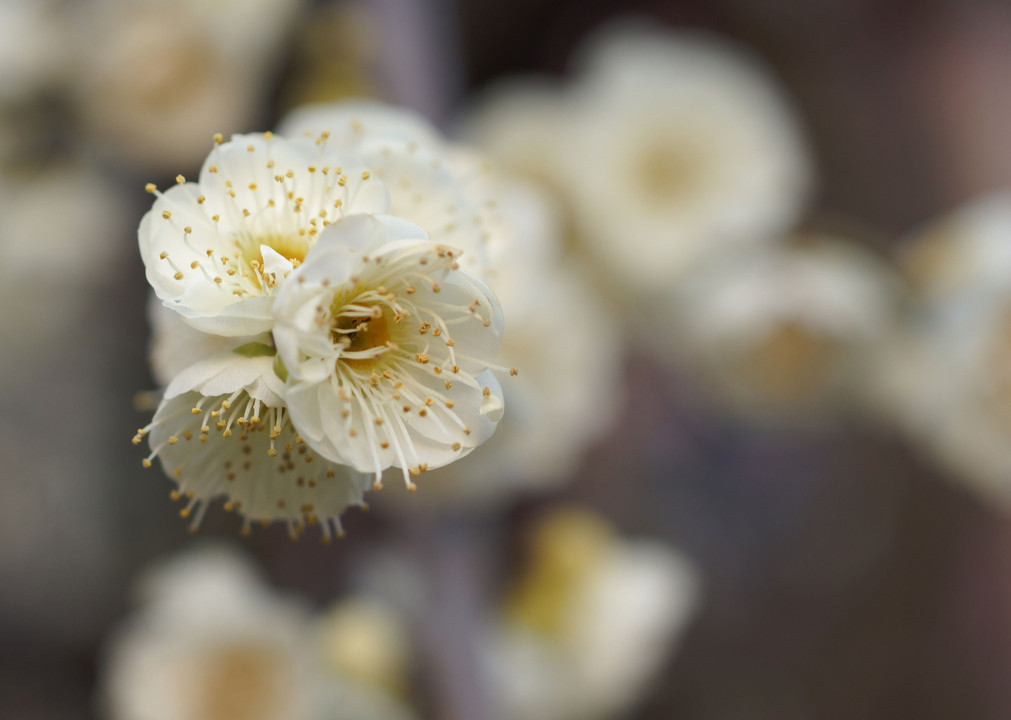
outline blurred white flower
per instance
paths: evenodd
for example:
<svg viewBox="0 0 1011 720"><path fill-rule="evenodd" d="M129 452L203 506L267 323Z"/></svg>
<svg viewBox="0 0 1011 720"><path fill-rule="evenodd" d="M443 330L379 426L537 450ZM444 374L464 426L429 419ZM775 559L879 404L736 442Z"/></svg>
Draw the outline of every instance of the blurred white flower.
<svg viewBox="0 0 1011 720"><path fill-rule="evenodd" d="M562 201L567 197L562 176L567 156L579 150L572 145L573 135L569 117L569 98L560 82L541 77L513 77L490 86L476 96L461 121L461 134L491 157L503 169L545 187L557 195L556 201Z"/></svg>
<svg viewBox="0 0 1011 720"><path fill-rule="evenodd" d="M25 100L30 96L69 76L71 68L68 49L69 27L59 5L51 0L5 0L0 6L0 106Z"/></svg>
<svg viewBox="0 0 1011 720"><path fill-rule="evenodd" d="M407 487L414 487L409 476L454 461L490 437L502 413L501 391L490 369L498 353L503 317L496 298L481 282L458 267L456 249L427 241L424 230L400 218L363 216L349 217L327 229L297 272L283 286L277 298L274 337L287 374L286 398L293 422L309 444L325 457L375 475L378 486L383 468L401 467Z"/></svg>
<svg viewBox="0 0 1011 720"><path fill-rule="evenodd" d="M582 234L603 259L632 285L661 290L706 256L776 239L798 220L810 188L809 160L796 119L776 82L757 58L724 40L703 35L667 33L633 25L615 25L604 30L585 47L582 80L574 89L572 114L580 120L572 124L583 152L573 153L567 177Z"/></svg>
<svg viewBox="0 0 1011 720"><path fill-rule="evenodd" d="M516 81L489 95L464 125L468 133L505 165L547 183L569 208L578 237L606 269L608 281L634 294L661 292L710 257L777 239L797 222L810 191L812 172L805 142L785 95L757 58L729 42L701 34L666 32L648 25L625 22L605 27L587 43L578 62L579 76L555 99L546 80Z"/></svg>
<svg viewBox="0 0 1011 720"><path fill-rule="evenodd" d="M669 310L675 322L669 335L652 336L660 358L684 364L735 413L765 419L823 411L840 402L866 398L867 378L881 343L895 327L898 283L885 264L852 244L821 237L803 237L790 244L745 252L701 269L671 296Z"/></svg>
<svg viewBox="0 0 1011 720"><path fill-rule="evenodd" d="M77 98L85 123L96 141L119 160L148 167L179 168L197 164L203 155L206 141L217 129L244 130L260 115L279 65L279 51L303 4L301 0L223 0L174 2L158 0L140 3L127 0L106 0L86 5L87 11L78 22L81 62Z"/></svg>
<svg viewBox="0 0 1011 720"><path fill-rule="evenodd" d="M383 720L407 720L415 716L404 701L407 694L412 658L409 630L404 621L392 608L377 600L364 596L340 601L329 608L316 623L316 634L331 687L330 698L334 717L342 717Z"/></svg>
<svg viewBox="0 0 1011 720"><path fill-rule="evenodd" d="M308 720L323 719L317 708L321 668L314 647L311 619L306 608L295 600L272 594L242 557L224 549L204 549L170 561L152 570L139 586L141 606L108 640L100 703L109 720Z"/></svg>
<svg viewBox="0 0 1011 720"><path fill-rule="evenodd" d="M273 325L273 296L277 283L300 264L324 227L350 213L386 212L389 199L384 185L353 159L331 149L325 138L289 140L266 133L234 136L230 141L217 143L203 165L198 183L187 182L179 175L177 184L163 193L150 184L147 189L158 196L151 209L143 218L138 232L141 255L152 287L165 304L183 315L194 328L221 335L242 336L269 331Z"/></svg>
<svg viewBox="0 0 1011 720"><path fill-rule="evenodd" d="M212 499L225 496L225 507L244 516L243 532L249 532L252 521L283 520L294 538L309 524L319 523L325 541L343 533L339 516L349 506L362 504L368 477L326 461L296 433L284 402L285 384L276 374L274 348L262 342L253 342L198 362L177 375L169 385L151 423L133 437L136 445L149 436L151 452L143 461L148 467L157 456L166 472L180 487L172 496L189 500L180 514L193 518L191 527L197 528Z"/></svg>
<svg viewBox="0 0 1011 720"><path fill-rule="evenodd" d="M882 401L927 453L938 459L954 473L989 498L1003 504L1011 503L1011 290L1011 255L1007 239L1011 236L1011 197L1004 193L979 200L934 223L904 248L903 264L914 293L902 334L894 339L878 376Z"/></svg>
<svg viewBox="0 0 1011 720"><path fill-rule="evenodd" d="M529 566L513 585L503 622L493 637L490 668L506 717L528 720L593 720L619 716L638 700L674 649L679 635L695 611L700 584L692 566L674 551L658 543L622 540L602 518L582 510L569 508L554 512L540 523L533 537Z"/></svg>
<svg viewBox="0 0 1011 720"><path fill-rule="evenodd" d="M1003 286L1011 275L1011 244L1008 239L1011 228L1011 190L989 195L966 205L929 225L903 246L900 251L900 264L911 289L920 303L943 300L985 286Z"/></svg>

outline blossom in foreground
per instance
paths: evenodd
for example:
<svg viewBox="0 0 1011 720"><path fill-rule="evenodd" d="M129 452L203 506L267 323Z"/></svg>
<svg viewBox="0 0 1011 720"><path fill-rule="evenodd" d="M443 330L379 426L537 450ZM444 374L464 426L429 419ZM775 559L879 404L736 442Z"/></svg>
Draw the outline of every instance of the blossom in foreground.
<svg viewBox="0 0 1011 720"><path fill-rule="evenodd" d="M669 338L655 337L657 356L691 371L722 404L736 414L759 419L809 417L851 401L867 399L865 391L880 346L894 327L898 284L885 265L870 254L843 241L814 236L801 238L787 245L756 250L706 267L683 284L665 309L675 320L676 332Z"/></svg>
<svg viewBox="0 0 1011 720"><path fill-rule="evenodd" d="M181 512L197 529L212 499L225 496L225 508L243 515L245 533L254 521L283 520L294 537L308 524L319 523L324 540L343 533L339 516L349 506L360 506L370 480L342 465L331 463L306 444L290 422L284 400L284 383L275 375L273 349L263 344L251 343L201 361L179 374L167 388L152 422L137 433L135 444L147 436L152 450L143 463L149 467L156 457L178 486L172 497L188 501Z"/></svg>
<svg viewBox="0 0 1011 720"><path fill-rule="evenodd" d="M461 458L490 436L503 412L502 393L493 374L504 320L497 299L477 274L484 274L483 230L466 185L467 174L454 167L451 150L423 120L386 106L353 104L306 116L321 129L288 138L270 133L219 137L195 184L181 177L165 193L149 185L156 199L139 228L139 242L149 280L160 302L151 354L157 377L168 385L152 423L138 431L134 443L151 442L146 466L158 459L189 503L182 511L197 527L211 499L220 496L249 523L283 519L294 536L318 521L326 539L341 532L340 511L361 503L369 481L378 488L385 468L401 468L407 488L416 487L411 477ZM391 193L379 174L394 180L399 190ZM469 251L448 242L462 240Z"/></svg>
<svg viewBox="0 0 1011 720"><path fill-rule="evenodd" d="M722 253L772 241L797 223L811 186L810 162L798 123L782 91L759 61L741 48L704 34L666 32L646 25L622 23L608 26L587 42L577 64L578 76L560 95L555 107L546 99L543 80L526 89L516 82L487 97L467 126L469 134L506 165L547 182L569 208L578 238L606 269L608 279L634 294L665 292L671 282L683 277L704 261ZM530 147L551 146L539 156L515 151L519 137ZM544 119L554 113L560 116L553 122Z"/></svg>
<svg viewBox="0 0 1011 720"><path fill-rule="evenodd" d="M540 522L532 537L527 570L514 581L501 623L492 642L490 671L506 717L542 720L593 720L620 716L640 697L675 647L679 635L695 611L699 582L692 566L674 551L659 543L623 540L602 518L583 510L568 508L555 511Z"/></svg>
<svg viewBox="0 0 1011 720"><path fill-rule="evenodd" d="M408 487L414 487L409 477L460 458L490 436L502 414L501 390L490 369L498 352L503 319L498 302L484 284L458 267L458 249L428 241L422 229L397 217L352 216L328 229L296 274L286 282L277 299L274 338L287 375L286 399L292 420L306 441L326 458L375 475L377 485L383 468L401 467Z"/></svg>
<svg viewBox="0 0 1011 720"><path fill-rule="evenodd" d="M140 606L107 641L99 701L105 716L113 720L327 720L349 716L360 720L410 720L414 714L375 678L352 672L353 667L332 662L333 647L347 642L346 634L370 641L382 641L384 637L330 617L316 618L299 599L279 595L266 586L250 562L236 552L224 548L204 547L150 569L138 587Z"/></svg>
<svg viewBox="0 0 1011 720"><path fill-rule="evenodd" d="M361 158L374 174L385 182L390 195L390 214L409 220L424 229L431 241L454 246L463 251L463 257L458 259L463 268L483 278L486 269L488 224L493 209L480 189L480 164L461 157L461 149L443 139L435 128L414 113L373 101L353 101L310 105L292 111L279 125L279 133L289 137L315 138L327 132L329 145L346 154Z"/></svg>
<svg viewBox="0 0 1011 720"><path fill-rule="evenodd" d="M1011 201L1006 193L979 200L934 223L904 248L904 269L914 292L902 334L895 338L879 374L882 402L924 451L942 463L959 479L999 504L1011 504L1011 362L1011 257L1006 240L1011 232Z"/></svg>
<svg viewBox="0 0 1011 720"><path fill-rule="evenodd" d="M273 295L279 281L302 262L322 229L348 214L386 212L389 199L384 185L353 159L329 149L325 138L289 140L268 133L234 136L227 143L221 138L203 165L198 182L187 182L180 176L176 185L163 192L149 185L148 189L158 197L143 219L137 234L147 277L158 297L197 329L219 335L238 336L269 332L273 326Z"/></svg>

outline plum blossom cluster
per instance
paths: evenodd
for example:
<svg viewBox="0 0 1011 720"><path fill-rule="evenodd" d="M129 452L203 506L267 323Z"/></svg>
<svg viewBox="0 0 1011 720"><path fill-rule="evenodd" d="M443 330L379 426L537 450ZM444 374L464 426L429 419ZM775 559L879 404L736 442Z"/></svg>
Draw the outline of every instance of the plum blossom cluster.
<svg viewBox="0 0 1011 720"><path fill-rule="evenodd" d="M498 302L484 281L483 206L468 193L470 167L453 162L451 149L420 118L376 104L346 104L297 112L282 133L218 136L194 183L181 176L166 191L147 185L156 200L139 227L139 244L148 279L160 304L153 363L166 391L151 423L137 432L133 442L151 444L145 467L158 461L179 486L174 495L189 501L182 511L197 527L212 498L224 496L226 509L242 514L247 532L254 521L283 520L295 536L308 524L321 524L324 540L342 532L339 517L345 507L362 504L365 490L381 487L384 469L399 468L410 490L419 474L463 457L492 435L504 407L494 373L504 319Z"/></svg>

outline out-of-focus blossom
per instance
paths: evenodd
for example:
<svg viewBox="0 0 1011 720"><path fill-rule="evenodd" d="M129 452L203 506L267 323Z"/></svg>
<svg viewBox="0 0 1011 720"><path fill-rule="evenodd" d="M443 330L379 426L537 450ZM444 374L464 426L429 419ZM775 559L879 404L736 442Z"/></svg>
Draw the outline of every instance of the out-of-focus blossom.
<svg viewBox="0 0 1011 720"><path fill-rule="evenodd" d="M321 717L317 707L322 668L316 652L311 617L301 603L275 594L262 584L256 573L241 557L223 549L206 549L170 561L150 571L138 587L141 605L108 641L100 702L109 720L222 720L240 717L249 720L307 720Z"/></svg>
<svg viewBox="0 0 1011 720"><path fill-rule="evenodd" d="M1000 287L1007 284L1011 275L1011 243L1008 239L1011 232L1011 190L992 194L969 204L930 224L915 238L902 247L900 253L901 267L918 304L936 302L987 286Z"/></svg>
<svg viewBox="0 0 1011 720"><path fill-rule="evenodd" d="M580 76L555 100L543 80L526 87L508 84L499 98L489 97L468 124L471 134L503 162L547 182L570 207L578 237L606 268L609 280L636 294L660 291L715 254L774 240L795 225L810 191L811 171L805 143L787 100L759 60L735 45L702 34L666 33L650 26L627 23L608 26L587 43L579 63Z"/></svg>
<svg viewBox="0 0 1011 720"><path fill-rule="evenodd" d="M461 134L488 154L496 163L509 172L543 186L555 194L557 203L568 198L563 177L566 157L579 149L572 147L573 135L570 124L567 89L560 82L541 77L521 77L500 81L477 95L461 122Z"/></svg>
<svg viewBox="0 0 1011 720"><path fill-rule="evenodd" d="M925 450L947 466L960 478L1000 503L1011 503L1011 292L1011 254L1007 238L1011 237L1011 200L1006 193L979 200L934 223L904 248L904 266L915 294L902 335L894 339L880 373L882 399Z"/></svg>
<svg viewBox="0 0 1011 720"><path fill-rule="evenodd" d="M379 720L406 720L415 716L405 701L412 661L412 649L408 635L408 629L402 618L382 601L360 596L335 603L317 622L316 633L331 687L330 697L333 709L333 717L372 718Z"/></svg>
<svg viewBox="0 0 1011 720"><path fill-rule="evenodd" d="M208 138L217 130L246 130L261 115L274 78L279 73L282 44L301 8L302 0L226 0L170 2L166 0L142 3L119 0L104 0L93 7L90 3L79 29L83 60L76 95L86 127L106 151L122 162L150 167L176 168L194 165L200 161Z"/></svg>
<svg viewBox="0 0 1011 720"><path fill-rule="evenodd" d="M506 717L534 720L588 720L618 716L638 700L672 651L682 630L694 612L699 588L695 570L673 550L654 542L621 540L603 519L580 509L564 509L547 516L534 531L527 568L514 583L492 645L490 670Z"/></svg>
<svg viewBox="0 0 1011 720"><path fill-rule="evenodd" d="M885 265L870 254L840 240L815 236L798 238L791 244L763 248L731 257L701 269L670 298L674 321L669 334L653 336L661 357L685 364L732 412L761 419L803 417L861 397L881 343L894 328L898 285Z"/></svg>
<svg viewBox="0 0 1011 720"><path fill-rule="evenodd" d="M12 103L20 102L41 91L49 89L69 74L68 26L65 13L61 13L58 3L51 0L5 0L0 6L0 108Z"/></svg>

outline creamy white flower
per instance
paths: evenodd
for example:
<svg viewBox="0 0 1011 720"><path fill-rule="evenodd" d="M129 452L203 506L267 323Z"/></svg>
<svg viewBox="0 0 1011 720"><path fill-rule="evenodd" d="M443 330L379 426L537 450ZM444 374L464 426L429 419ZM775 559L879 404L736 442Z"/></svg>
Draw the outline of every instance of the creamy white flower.
<svg viewBox="0 0 1011 720"><path fill-rule="evenodd" d="M563 261L558 212L548 197L532 186L490 177L489 195L496 197L496 210L488 215L488 279L502 305L506 321L500 363L520 370L518 375L503 382L504 400L509 409L492 438L477 453L428 476L423 496L437 502L478 502L499 499L514 491L551 487L570 474L586 450L616 420L622 391L621 342L601 343L602 332L614 333L619 323L588 286L573 262Z"/></svg>
<svg viewBox="0 0 1011 720"><path fill-rule="evenodd" d="M71 36L63 13L56 2L49 0L5 0L0 6L0 104L19 102L66 77L71 69L67 43Z"/></svg>
<svg viewBox="0 0 1011 720"><path fill-rule="evenodd" d="M678 635L694 613L700 584L692 566L672 550L655 542L621 540L603 519L584 511L566 508L547 517L536 530L529 569L514 584L505 619L494 640L490 666L506 717L542 720L588 720L618 716L638 699L675 647Z"/></svg>
<svg viewBox="0 0 1011 720"><path fill-rule="evenodd" d="M268 345L272 342L268 334L253 336L233 337L210 334L199 331L187 324L179 313L169 309L152 293L149 298L147 312L151 333L149 348L149 359L153 377L158 387L165 388L177 375L198 362L253 342L260 342Z"/></svg>
<svg viewBox="0 0 1011 720"><path fill-rule="evenodd" d="M883 408L892 413L923 449L985 497L1002 505L1011 503L1011 291L1011 260L1007 240L1011 231L1011 199L1004 193L979 200L936 222L905 248L904 266L914 292L902 333L893 340L877 377Z"/></svg>
<svg viewBox="0 0 1011 720"><path fill-rule="evenodd" d="M327 461L305 443L291 423L284 399L286 389L276 372L274 349L265 343L253 342L202 360L177 375L165 390L163 399L151 423L133 437L136 445L149 435L151 452L143 461L148 468L156 456L179 487L172 497L188 499L181 516L193 518L191 528L197 529L212 499L225 496L225 507L244 516L243 532L249 532L252 521L283 520L294 538L309 524L319 522L324 541L343 533L339 516L349 506L362 504L368 477Z"/></svg>
<svg viewBox="0 0 1011 720"><path fill-rule="evenodd" d="M204 155L207 137L220 128L247 129L267 100L274 76L278 75L280 47L302 4L301 0L216 0L154 1L107 0L86 4L77 22L80 61L76 97L85 126L94 140L119 161L166 168L185 168L197 164Z"/></svg>
<svg viewBox="0 0 1011 720"><path fill-rule="evenodd" d="M541 77L525 77L519 76L502 81L482 91L467 109L461 121L461 133L467 140L483 150L501 167L512 173L545 186L563 198L567 197L562 176L567 157L579 149L572 146L573 136L566 88L556 81Z"/></svg>
<svg viewBox="0 0 1011 720"><path fill-rule="evenodd" d="M545 79L521 79L492 90L464 122L465 132L502 164L548 186L563 201L576 236L606 269L608 283L618 283L626 295L662 291L705 260L724 252L774 240L797 222L810 190L812 172L806 146L789 103L775 81L756 57L727 41L699 33L669 32L644 24L621 22L607 26L585 44L576 64L578 73L575 81L560 89Z"/></svg>
<svg viewBox="0 0 1011 720"><path fill-rule="evenodd" d="M501 391L491 371L504 321L497 300L481 282L458 267L458 249L428 241L423 229L395 217L359 215L328 227L296 273L287 279L277 297L274 336L287 376L286 398L291 418L306 441L324 457L376 475L377 485L383 468L401 467L407 486L414 487L409 475L444 465L466 454L489 437L502 414Z"/></svg>
<svg viewBox="0 0 1011 720"><path fill-rule="evenodd" d="M485 250L489 209L486 198L475 194L473 187L482 168L469 160L460 163L459 148L444 141L437 130L416 113L371 101L346 101L337 103L305 106L290 113L279 127L279 133L288 136L316 137L322 132L330 132L330 145L343 152L359 157L380 178L385 181L390 193L390 214L410 220L423 228L431 241L454 246L465 251L460 261L463 268L480 275L484 272Z"/></svg>
<svg viewBox="0 0 1011 720"><path fill-rule="evenodd" d="M620 24L605 28L584 47L583 76L573 91L572 132L579 134L578 151L570 154L566 178L582 236L606 263L636 288L660 290L708 256L776 239L797 221L809 190L811 169L798 124L782 91L757 58L729 42L701 34L664 32L647 26Z"/></svg>
<svg viewBox="0 0 1011 720"><path fill-rule="evenodd" d="M217 144L203 165L198 182L187 182L180 176L177 184L163 193L150 184L148 188L158 198L142 220L138 234L141 253L152 288L165 305L182 314L192 326L206 332L234 336L253 335L271 330L273 295L279 280L301 262L323 228L349 214L387 211L389 199L384 184L353 159L331 149L325 136L287 140L268 133L234 136L230 141Z"/></svg>
<svg viewBox="0 0 1011 720"><path fill-rule="evenodd" d="M1007 241L1011 228L1011 191L1004 190L981 198L928 225L902 247L900 257L902 269L919 302L941 301L981 286L1003 286L1011 274L1011 244Z"/></svg>
<svg viewBox="0 0 1011 720"><path fill-rule="evenodd" d="M306 720L323 719L317 709L320 667L314 651L311 619L303 604L271 593L244 559L228 550L208 548L171 561L151 571L139 586L142 605L108 641L100 701L110 720Z"/></svg>
<svg viewBox="0 0 1011 720"><path fill-rule="evenodd" d="M894 327L898 285L885 265L869 254L842 241L810 236L788 245L753 250L708 266L685 282L663 310L674 313L676 331L664 336L653 335L659 358L685 364L734 412L766 418L826 410L839 401L862 398L877 347Z"/></svg>

